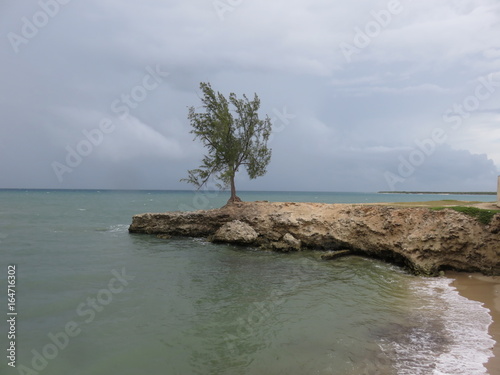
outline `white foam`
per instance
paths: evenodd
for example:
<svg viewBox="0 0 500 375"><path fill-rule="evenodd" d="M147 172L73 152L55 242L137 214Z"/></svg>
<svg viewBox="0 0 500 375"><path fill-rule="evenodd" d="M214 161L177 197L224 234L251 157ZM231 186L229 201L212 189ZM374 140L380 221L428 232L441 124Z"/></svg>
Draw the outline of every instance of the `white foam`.
<svg viewBox="0 0 500 375"><path fill-rule="evenodd" d="M117 233L117 232L122 233L123 231L123 233L128 231L129 225L127 224L116 224L118 225L113 225L109 227L108 232Z"/></svg>
<svg viewBox="0 0 500 375"><path fill-rule="evenodd" d="M426 278L413 284L412 291L419 302L415 307L416 328L412 332L405 344L393 343L383 346L384 351L390 351L395 354L395 366L399 375L486 375L487 371L484 365L493 355L492 349L495 342L488 333L488 328L492 322L490 311L479 302L470 300L460 295L456 289L451 285L452 279L444 278ZM431 331L434 326L439 327L439 332Z"/></svg>

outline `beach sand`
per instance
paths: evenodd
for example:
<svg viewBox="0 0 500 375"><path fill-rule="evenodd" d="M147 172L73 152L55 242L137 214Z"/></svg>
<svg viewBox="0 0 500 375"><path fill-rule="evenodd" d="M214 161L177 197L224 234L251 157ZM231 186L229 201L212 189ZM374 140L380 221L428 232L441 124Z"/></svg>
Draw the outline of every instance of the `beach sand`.
<svg viewBox="0 0 500 375"><path fill-rule="evenodd" d="M493 321L489 328L489 333L496 342L494 349L493 348L494 355L486 365L489 375L500 375L500 277L490 277L479 274L473 274L453 272L447 272L445 276L455 279L452 285L456 287L459 293L466 298L484 303L484 306L490 310Z"/></svg>

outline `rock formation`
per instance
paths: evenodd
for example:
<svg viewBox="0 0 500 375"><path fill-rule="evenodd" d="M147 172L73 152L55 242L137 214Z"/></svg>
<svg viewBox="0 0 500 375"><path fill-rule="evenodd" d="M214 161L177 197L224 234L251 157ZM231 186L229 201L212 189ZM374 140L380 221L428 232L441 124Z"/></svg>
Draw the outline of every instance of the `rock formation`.
<svg viewBox="0 0 500 375"><path fill-rule="evenodd" d="M134 216L129 231L135 233L159 234L173 236L205 237L212 241L254 246L280 251L295 251L303 249L325 250L325 258L334 258L351 254L356 254L379 258L405 267L415 274L436 275L442 270L451 269L460 271L479 272L489 275L500 275L500 214L495 215L488 225L481 224L474 218L450 209L436 211L418 207L405 208L375 205L301 203L237 202L218 209L187 212L146 213Z"/></svg>

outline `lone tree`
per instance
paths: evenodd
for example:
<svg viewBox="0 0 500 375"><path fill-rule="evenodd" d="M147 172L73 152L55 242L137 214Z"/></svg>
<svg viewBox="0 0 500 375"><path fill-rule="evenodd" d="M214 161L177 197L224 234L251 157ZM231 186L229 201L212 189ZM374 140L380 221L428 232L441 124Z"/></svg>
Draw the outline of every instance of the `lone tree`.
<svg viewBox="0 0 500 375"><path fill-rule="evenodd" d="M201 82L200 87L203 93L202 101L204 112L197 113L194 107L190 107L188 117L193 128L190 132L196 135L194 139L199 138L208 150L202 161L202 165L197 169L190 170L188 178L180 180L193 184L199 188L206 184L211 176L222 182L218 187L222 188L231 187L231 196L227 203L242 201L236 194L235 181L235 176L241 166L245 167L251 179L264 175L271 156L271 150L267 147L272 125L268 115L264 120L260 120L258 116L260 101L256 94L251 102L244 94L242 99L238 99L234 93L229 94L229 101L219 92L215 93L210 84Z"/></svg>

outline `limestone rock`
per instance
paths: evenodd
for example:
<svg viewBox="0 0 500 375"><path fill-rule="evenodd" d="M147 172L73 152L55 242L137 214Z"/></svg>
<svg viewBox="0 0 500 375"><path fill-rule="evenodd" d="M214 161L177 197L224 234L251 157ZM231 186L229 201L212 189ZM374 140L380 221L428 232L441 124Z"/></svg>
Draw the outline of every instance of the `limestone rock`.
<svg viewBox="0 0 500 375"><path fill-rule="evenodd" d="M299 250L301 246L301 242L302 241L298 240L289 233L286 233L281 240L295 250Z"/></svg>
<svg viewBox="0 0 500 375"><path fill-rule="evenodd" d="M156 237L160 239L171 239L172 237L172 236L165 234L157 234L157 236Z"/></svg>
<svg viewBox="0 0 500 375"><path fill-rule="evenodd" d="M271 242L270 246L272 250L284 252L295 251L297 251L301 249L301 241L296 239L294 236L289 233L287 233L278 241Z"/></svg>
<svg viewBox="0 0 500 375"><path fill-rule="evenodd" d="M217 242L222 242L242 244L252 244L258 238L258 233L248 224L244 222L238 220L234 220L223 225L218 229L212 238L212 241Z"/></svg>
<svg viewBox="0 0 500 375"><path fill-rule="evenodd" d="M148 213L134 216L129 231L133 233L162 234L174 236L207 237L213 236L214 241L266 246L282 252L307 248L330 251L349 249L354 253L382 259L405 267L415 274L436 275L443 269L482 273L490 275L500 275L500 214L495 215L489 225L482 224L472 217L450 209L432 210L422 207L392 207L384 205L254 202L236 202L219 209L189 212Z"/></svg>
<svg viewBox="0 0 500 375"><path fill-rule="evenodd" d="M352 254L351 250L340 250L336 251L329 251L324 254L321 255L321 259L324 260L332 260L347 256Z"/></svg>
<svg viewBox="0 0 500 375"><path fill-rule="evenodd" d="M496 214L498 215L495 215L488 226L492 234L499 234L500 232L500 214Z"/></svg>

